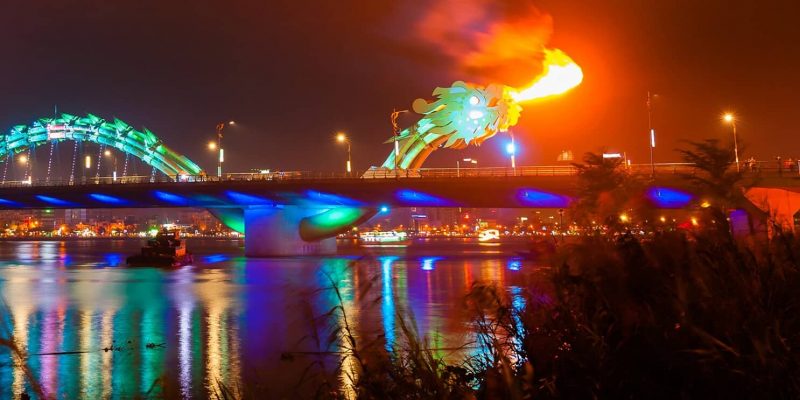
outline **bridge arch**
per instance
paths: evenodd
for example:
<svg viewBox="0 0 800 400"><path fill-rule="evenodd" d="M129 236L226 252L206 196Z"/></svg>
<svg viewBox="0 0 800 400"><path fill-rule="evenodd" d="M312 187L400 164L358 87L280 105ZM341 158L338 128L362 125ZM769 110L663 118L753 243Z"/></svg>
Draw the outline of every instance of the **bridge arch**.
<svg viewBox="0 0 800 400"><path fill-rule="evenodd" d="M200 175L204 173L197 164L166 146L154 133L145 128L138 130L116 118L109 121L92 114L81 117L65 113L53 118L41 118L28 125L19 125L12 127L8 133L0 136L0 161L4 160L10 155L16 154L45 143L69 140L87 142L108 146L135 157L168 176L173 177L181 174Z"/></svg>

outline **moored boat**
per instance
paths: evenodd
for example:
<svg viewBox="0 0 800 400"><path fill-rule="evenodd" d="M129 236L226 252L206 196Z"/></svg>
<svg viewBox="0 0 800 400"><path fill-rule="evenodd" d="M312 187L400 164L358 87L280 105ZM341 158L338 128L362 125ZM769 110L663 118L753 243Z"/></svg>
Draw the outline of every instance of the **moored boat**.
<svg viewBox="0 0 800 400"><path fill-rule="evenodd" d="M359 243L363 245L404 245L410 243L410 239L406 232L399 232L392 230L394 231L377 231L363 232L359 234Z"/></svg>
<svg viewBox="0 0 800 400"><path fill-rule="evenodd" d="M127 264L131 266L179 267L188 264L192 262L192 256L186 250L186 246L184 241L180 239L180 231L175 231L171 232L164 230L157 234L154 238L148 240L146 246L142 248L140 254L131 256L127 258Z"/></svg>

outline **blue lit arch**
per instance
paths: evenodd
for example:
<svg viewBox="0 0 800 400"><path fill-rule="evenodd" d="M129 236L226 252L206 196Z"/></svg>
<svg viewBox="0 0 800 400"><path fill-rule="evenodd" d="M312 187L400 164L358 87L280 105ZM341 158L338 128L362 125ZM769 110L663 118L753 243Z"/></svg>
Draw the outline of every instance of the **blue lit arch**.
<svg viewBox="0 0 800 400"><path fill-rule="evenodd" d="M138 130L118 119L107 121L90 113L83 117L66 114L53 118L41 118L28 125L15 125L6 135L0 135L0 162L11 154L15 154L44 143L68 140L90 142L111 147L137 158L168 176L174 177L181 174L194 175L204 174L202 170L197 164L166 146L157 136L147 129Z"/></svg>

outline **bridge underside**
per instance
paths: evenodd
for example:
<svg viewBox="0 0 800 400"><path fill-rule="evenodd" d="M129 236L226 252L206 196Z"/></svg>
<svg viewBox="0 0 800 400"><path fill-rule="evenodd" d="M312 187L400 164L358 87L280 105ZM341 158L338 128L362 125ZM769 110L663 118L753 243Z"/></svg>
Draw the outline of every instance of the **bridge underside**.
<svg viewBox="0 0 800 400"><path fill-rule="evenodd" d="M577 183L574 176L472 177L375 179L353 178L342 179L199 182L174 182L134 184L108 184L61 186L25 186L0 188L0 209L95 208L195 207L208 209L229 227L246 234L246 254L253 256L323 254L333 251L330 238L368 220L382 207L549 208L565 208L569 206ZM757 206L772 213L782 226L793 227L793 216L800 208L800 195L790 189L752 188L747 196ZM653 181L644 194L656 208L683 208L696 199L678 177Z"/></svg>

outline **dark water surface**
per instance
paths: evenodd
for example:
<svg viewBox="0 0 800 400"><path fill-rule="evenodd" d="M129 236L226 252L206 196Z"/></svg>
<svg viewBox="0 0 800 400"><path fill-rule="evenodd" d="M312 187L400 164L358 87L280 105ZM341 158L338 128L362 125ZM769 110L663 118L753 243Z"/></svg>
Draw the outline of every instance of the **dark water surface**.
<svg viewBox="0 0 800 400"><path fill-rule="evenodd" d="M45 242L0 242L0 291L4 304L0 310L0 338L12 337L29 355L29 367L47 395L60 398L213 397L223 385L230 388L257 387L268 389L267 397L291 396L304 369L320 356L312 353L321 349L308 339L312 324L308 314L321 315L340 303L330 283L334 281L340 288L342 305L355 331L364 336L382 334L390 341L398 336L397 308L412 312L420 333L441 356L459 358L472 350L460 347L471 341L468 320L462 311L463 296L474 281L496 282L513 294L527 285L541 267L515 256L527 244L484 245L459 239L417 242L408 247L359 248L342 244L339 256L262 259L245 259L240 241L190 239L187 246L195 255L194 265L174 270L125 267L125 257L137 252L142 243L136 240ZM8 349L0 346L0 398L13 398L28 389L23 368L14 362Z"/></svg>

